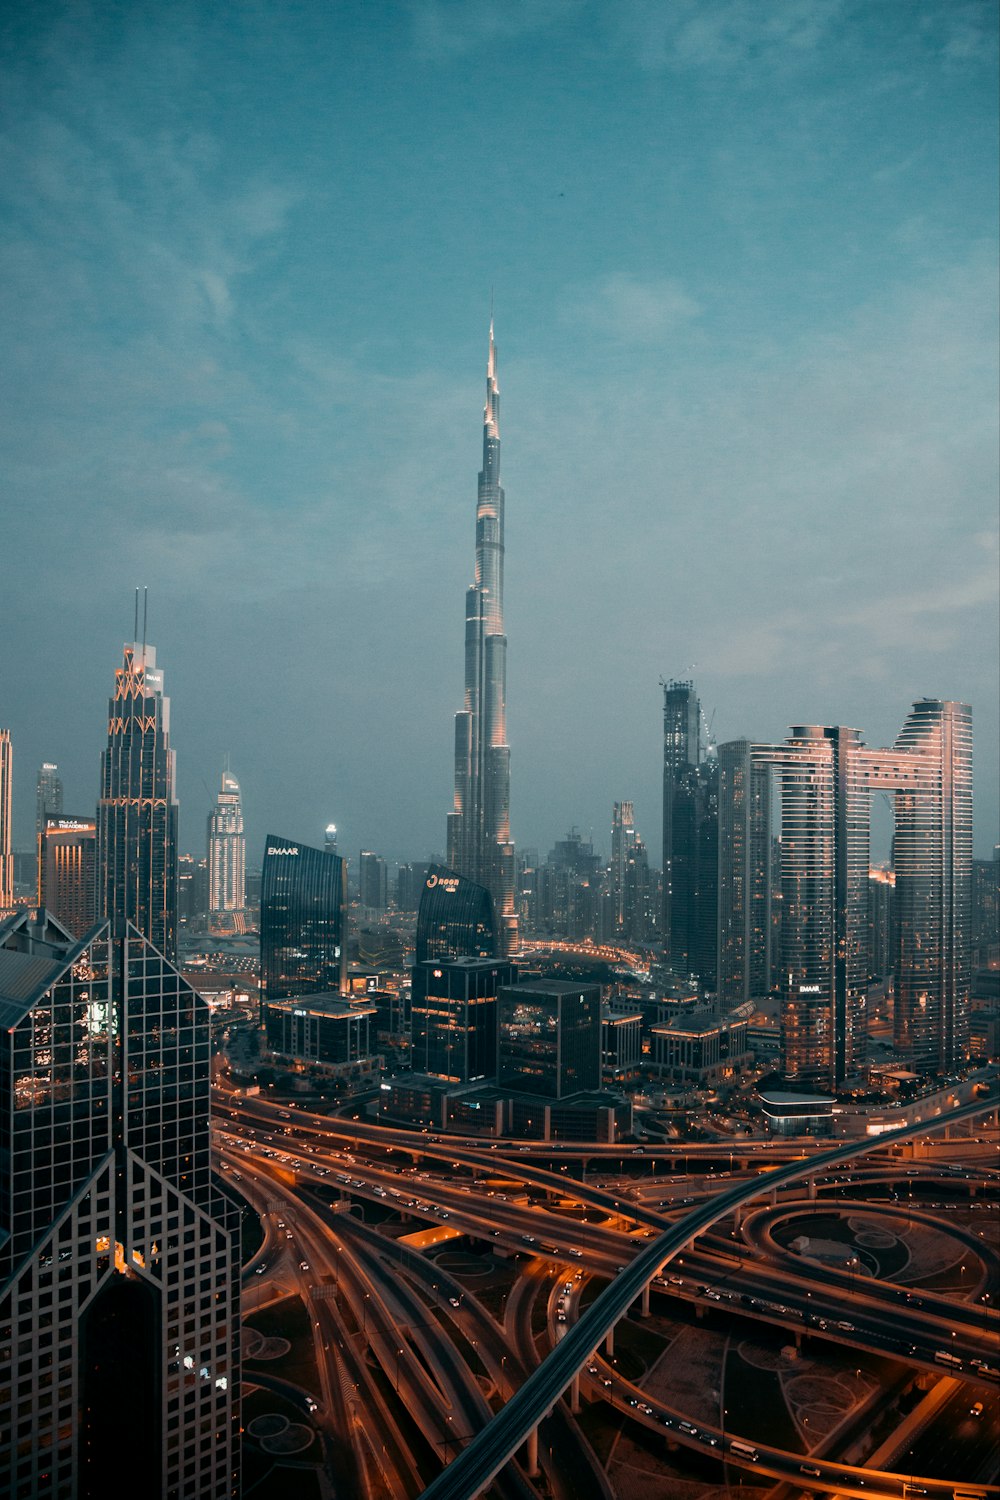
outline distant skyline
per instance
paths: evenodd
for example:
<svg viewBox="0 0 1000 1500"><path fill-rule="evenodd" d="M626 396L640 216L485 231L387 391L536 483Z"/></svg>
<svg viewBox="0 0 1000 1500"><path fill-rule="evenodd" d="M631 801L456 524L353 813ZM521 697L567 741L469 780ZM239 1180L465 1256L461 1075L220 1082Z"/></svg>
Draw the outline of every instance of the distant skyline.
<svg viewBox="0 0 1000 1500"><path fill-rule="evenodd" d="M653 862L659 859L662 677L693 677L716 739L781 740L792 723L844 723L884 747L921 695L971 702L975 729L975 855L987 857L998 837L997 14L987 1L677 0L669 6L592 0L403 0L360 7L260 0L239 9L72 4L5 8L0 116L0 346L10 388L0 416L4 476L0 724L13 735L15 848L33 846L37 770L57 761L68 813L94 813L108 697L133 625L133 587L149 585L149 633L171 702L183 850L200 854L226 751L242 788L249 865L259 864L267 831L318 845L331 820L352 864L363 847L395 859L441 855L453 776L452 717L462 689L462 624L481 449L482 382L492 286L502 364L511 819L514 842L546 852L574 824L609 853L613 802L629 800Z"/></svg>

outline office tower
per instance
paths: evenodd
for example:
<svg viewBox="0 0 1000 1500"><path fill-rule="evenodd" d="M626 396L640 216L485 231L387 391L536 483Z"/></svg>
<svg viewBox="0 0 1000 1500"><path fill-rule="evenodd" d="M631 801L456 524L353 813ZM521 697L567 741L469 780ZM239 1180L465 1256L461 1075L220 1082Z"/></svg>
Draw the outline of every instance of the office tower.
<svg viewBox="0 0 1000 1500"><path fill-rule="evenodd" d="M718 999L722 1011L768 994L771 984L770 941L772 919L771 822L770 770L753 759L751 743L739 739L718 746L719 783L718 889Z"/></svg>
<svg viewBox="0 0 1000 1500"><path fill-rule="evenodd" d="M245 836L239 784L229 769L228 762L222 776L220 792L215 806L208 816L207 835L208 857L208 916L210 928L216 932L240 932L245 930Z"/></svg>
<svg viewBox="0 0 1000 1500"><path fill-rule="evenodd" d="M268 834L264 850L260 926L260 975L262 1004L297 995L326 993L347 994L346 866L341 856Z"/></svg>
<svg viewBox="0 0 1000 1500"><path fill-rule="evenodd" d="M499 988L516 984L517 969L511 962L489 958L430 959L414 968L411 1034L411 1065L414 1071L458 1083L495 1080L497 1072L497 996Z"/></svg>
<svg viewBox="0 0 1000 1500"><path fill-rule="evenodd" d="M433 866L431 862L402 863L398 870L395 891L395 903L398 910L405 912L417 912L426 880Z"/></svg>
<svg viewBox="0 0 1000 1500"><path fill-rule="evenodd" d="M509 955L517 946L518 921L514 899L514 853L509 820L510 754L506 736L506 646L503 599L504 545L504 492L500 484L499 394L493 324L491 319L483 435L483 464L478 483L475 579L466 594L465 693L463 709L455 716L455 802L447 824L447 862L457 873L487 887L494 899L501 955Z"/></svg>
<svg viewBox="0 0 1000 1500"><path fill-rule="evenodd" d="M97 811L97 887L98 917L111 921L116 936L122 932L126 921L132 922L169 960L175 956L177 915L177 836L178 806L175 793L175 754L169 746L169 699L165 696L163 670L156 667L156 650L144 642L125 645L123 665L116 672L115 693L108 706L108 749L102 753L100 798Z"/></svg>
<svg viewBox="0 0 1000 1500"><path fill-rule="evenodd" d="M610 908L610 931L603 936L639 942L647 942L650 926L648 852L634 825L633 803L629 802L613 804L610 875L609 884Z"/></svg>
<svg viewBox="0 0 1000 1500"><path fill-rule="evenodd" d="M555 1100L601 1089L601 990L598 984L578 984L567 981L542 980L501 987L499 994L499 1027L498 1086Z"/></svg>
<svg viewBox="0 0 1000 1500"><path fill-rule="evenodd" d="M498 956L493 900L486 887L437 865L430 865L424 882L418 910L415 947L415 957L418 964L430 959L467 957L490 958Z"/></svg>
<svg viewBox="0 0 1000 1500"><path fill-rule="evenodd" d="M326 826L324 834L324 851L329 854L333 855L337 855L338 851L338 832L336 823L331 823Z"/></svg>
<svg viewBox="0 0 1000 1500"><path fill-rule="evenodd" d="M386 910L388 903L388 871L386 863L379 855L370 851L361 851L359 859L359 899L362 906L374 912L381 912Z"/></svg>
<svg viewBox="0 0 1000 1500"><path fill-rule="evenodd" d="M865 1059L865 1010L869 961L868 892L871 793L893 791L895 812L894 854L896 933L895 1044L921 1072L946 1072L958 1065L964 1054L968 1015L972 789L972 721L968 704L926 699L915 703L892 749L866 749L857 730L836 726L798 726L783 746L752 746L752 759L777 767L781 780L783 1058L786 1076L839 1089L856 1073Z"/></svg>
<svg viewBox="0 0 1000 1500"><path fill-rule="evenodd" d="M9 730L0 729L0 913L13 905L14 893L14 874L12 848L12 748Z"/></svg>
<svg viewBox="0 0 1000 1500"><path fill-rule="evenodd" d="M45 814L60 814L63 810L63 786L56 764L45 762L39 769L36 786L36 836L41 834L45 826Z"/></svg>
<svg viewBox="0 0 1000 1500"><path fill-rule="evenodd" d="M894 872L898 930L897 937L894 1043L920 1071L947 1072L961 1064L967 1044L970 956L972 835L972 710L962 702L923 699L913 704L892 751L878 753L878 784L895 792Z"/></svg>
<svg viewBox="0 0 1000 1500"><path fill-rule="evenodd" d="M590 840L584 840L575 828L570 830L565 839L557 842L538 872L537 922L540 928L555 935L578 941L598 936L602 890L601 861Z"/></svg>
<svg viewBox="0 0 1000 1500"><path fill-rule="evenodd" d="M792 729L780 768L781 782L784 930L782 975L785 986L782 1023L785 1070L789 1077L811 1079L838 1089L857 1073L866 1056L867 918L870 824L870 790L859 731L841 726L797 726Z"/></svg>
<svg viewBox="0 0 1000 1500"><path fill-rule="evenodd" d="M207 858L197 858L190 854L179 854L177 862L177 917L179 926L203 932L207 923L209 886Z"/></svg>
<svg viewBox="0 0 1000 1500"><path fill-rule="evenodd" d="M46 1500L105 1495L114 1476L127 1475L127 1493L166 1500L222 1500L239 1492L239 1214L211 1175L209 1013L205 1002L131 922L97 924L81 942L45 912L24 911L0 922L0 1087L9 1105L0 1114L0 1352L5 1378L0 1389L0 1493Z"/></svg>
<svg viewBox="0 0 1000 1500"><path fill-rule="evenodd" d="M662 931L665 956L677 975L695 974L706 988L716 987L718 898L718 762L714 756L702 759L700 733L701 706L691 681L664 682L663 833L663 892Z"/></svg>
<svg viewBox="0 0 1000 1500"><path fill-rule="evenodd" d="M38 903L76 938L83 938L95 923L96 895L96 821L92 818L77 818L49 813L45 817L38 843Z"/></svg>

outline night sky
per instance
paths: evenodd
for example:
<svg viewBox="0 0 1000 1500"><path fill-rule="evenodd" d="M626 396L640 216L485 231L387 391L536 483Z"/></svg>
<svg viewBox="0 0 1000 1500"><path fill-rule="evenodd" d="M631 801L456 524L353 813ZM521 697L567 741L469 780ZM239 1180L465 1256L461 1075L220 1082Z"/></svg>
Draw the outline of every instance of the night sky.
<svg viewBox="0 0 1000 1500"><path fill-rule="evenodd" d="M633 799L637 826L660 861L661 676L694 676L716 738L782 739L790 723L847 723L887 745L917 696L967 699L976 711L976 855L997 841L997 14L992 0L560 0L27 4L4 7L0 163L0 329L2 469L0 723L14 738L15 846L31 846L38 763L59 762L70 813L93 811L113 675L132 627L134 585L150 587L149 635L165 673L179 773L182 848L204 853L204 821L228 751L243 789L250 865L259 862L266 831L313 842L336 820L344 853L420 859L443 850L452 790L453 714L461 705L464 590L471 578L491 287L495 298L507 519L508 710L514 839L544 852L574 823L607 851L613 800Z"/></svg>

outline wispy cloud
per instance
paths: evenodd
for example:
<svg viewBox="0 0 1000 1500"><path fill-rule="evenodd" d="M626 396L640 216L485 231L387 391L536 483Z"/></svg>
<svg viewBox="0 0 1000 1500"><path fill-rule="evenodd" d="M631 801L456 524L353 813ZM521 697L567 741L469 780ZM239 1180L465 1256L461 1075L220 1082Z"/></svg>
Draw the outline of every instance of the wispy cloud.
<svg viewBox="0 0 1000 1500"><path fill-rule="evenodd" d="M566 291L562 297L561 314L564 321L624 342L657 343L665 334L698 318L703 309L676 278L644 278L632 273L620 271L605 276L589 286L577 286Z"/></svg>

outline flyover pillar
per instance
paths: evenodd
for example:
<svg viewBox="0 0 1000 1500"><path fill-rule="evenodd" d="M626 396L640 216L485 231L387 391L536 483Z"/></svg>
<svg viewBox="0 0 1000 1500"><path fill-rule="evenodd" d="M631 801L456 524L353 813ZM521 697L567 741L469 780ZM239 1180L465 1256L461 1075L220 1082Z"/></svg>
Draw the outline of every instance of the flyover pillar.
<svg viewBox="0 0 1000 1500"><path fill-rule="evenodd" d="M606 1355L610 1357L614 1355L614 1325L607 1333L604 1346Z"/></svg>
<svg viewBox="0 0 1000 1500"><path fill-rule="evenodd" d="M645 1318L650 1317L650 1286L648 1282L644 1287L641 1296L640 1311L640 1315Z"/></svg>
<svg viewBox="0 0 1000 1500"><path fill-rule="evenodd" d="M580 1375L578 1371L572 1381L570 1387L570 1407L571 1413L576 1414L580 1413Z"/></svg>
<svg viewBox="0 0 1000 1500"><path fill-rule="evenodd" d="M808 1179L808 1199L811 1201L815 1201L817 1197L817 1189L816 1178L813 1176Z"/></svg>
<svg viewBox="0 0 1000 1500"><path fill-rule="evenodd" d="M527 1459L526 1466L528 1477L535 1478L539 1475L538 1456L538 1426L536 1425L529 1433L526 1442Z"/></svg>

